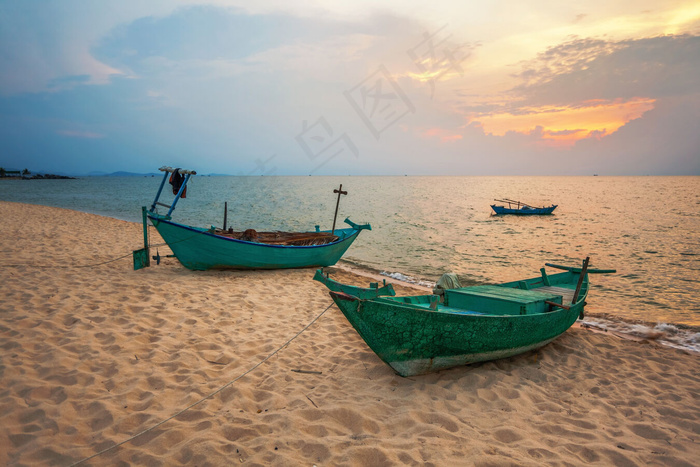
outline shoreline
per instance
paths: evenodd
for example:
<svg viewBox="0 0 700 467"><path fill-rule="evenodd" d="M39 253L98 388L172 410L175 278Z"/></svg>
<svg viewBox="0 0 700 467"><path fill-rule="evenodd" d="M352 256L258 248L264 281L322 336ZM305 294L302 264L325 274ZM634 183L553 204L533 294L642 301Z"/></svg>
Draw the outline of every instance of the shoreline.
<svg viewBox="0 0 700 467"><path fill-rule="evenodd" d="M632 204L618 214L600 190L608 190L621 196L632 187L644 185L642 200L658 189L677 185L679 195L693 193L697 180L675 183L659 180L651 184L610 181L595 188L579 182L577 189L593 189L590 194L598 201L584 211L606 227L595 233L587 233L586 222L575 213L578 200L564 189L569 185L562 182L555 187L563 192L560 201L569 207L555 217L521 219L516 216L491 216L484 190L493 191L507 179L495 177L486 185L470 184L467 177L456 177L448 184L403 181L392 185L377 184L369 177L359 177L351 182L358 190L343 202L341 213L373 224L376 228L352 246L345 258L369 265L434 281L444 272L458 272L465 286L529 276L547 262L575 264L588 254L598 267L618 267L618 273L599 280L591 277L597 292L590 299L589 313L605 311L634 320L700 325L698 317L699 302L693 288L699 282L692 274L698 261L691 236L699 221L685 203L678 203L679 209L660 216L646 216L648 203ZM246 182L220 177L216 179L195 178L193 183L201 185L189 197L178 204L175 219L193 226L221 225L225 198L238 190L247 194L229 210L229 221L243 229L251 227L257 230L312 230L316 223L329 228L333 213L327 188L333 181L305 179L283 183L289 194L276 201L268 196L280 187L268 177ZM140 207L152 200L158 184L147 178L107 177L101 180L76 180L68 186L62 183L45 183L40 191L30 185L10 182L0 198L22 202L47 204L137 222L141 221ZM440 198L460 186L470 187L458 211L442 210L431 213L429 198ZM412 199L418 211L391 195L421 189L421 196ZM298 215L289 210L292 198L306 206ZM383 200L375 205L368 196L375 188ZM633 238L643 243L654 244L654 248L635 248ZM251 211L245 207L244 198L260 206ZM629 216L644 220L643 225L627 221ZM655 241L654 231L670 233ZM686 220L680 229L672 229L674 223ZM518 187L531 186L527 178ZM541 249L543 240L552 247ZM457 215L463 210L466 217Z"/></svg>
<svg viewBox="0 0 700 467"><path fill-rule="evenodd" d="M0 439L0 465L70 465L90 459L85 465L121 464L178 465L430 465L525 465L560 464L693 465L697 458L700 423L698 355L671 349L648 340L637 342L574 327L546 347L514 357L408 378L399 377L373 353L335 307L322 285L311 280L314 269L274 271L188 271L173 258L164 258L159 265L133 272L130 253L143 243L140 224L65 209L0 201L0 271L4 292L0 315ZM338 268L337 279L365 286L368 279ZM416 289L397 283L397 294L417 293Z"/></svg>
<svg viewBox="0 0 700 467"><path fill-rule="evenodd" d="M573 325L631 340L645 340L656 341L670 348L688 351L700 354L700 325L696 326L670 322L635 320L605 313L594 313L587 313L583 321L578 320ZM367 279L367 282L358 281L355 285L366 286L368 281L379 282L384 281L404 288L404 295L431 294L434 282L422 279L416 279L399 272L392 272L380 271L353 261L341 258L339 263L329 268L342 269L356 276ZM51 208L83 213L134 224L141 226L141 222L109 216L94 212L73 210L73 209L19 202L8 202L22 205L35 206L43 206ZM149 223L149 232L157 233Z"/></svg>

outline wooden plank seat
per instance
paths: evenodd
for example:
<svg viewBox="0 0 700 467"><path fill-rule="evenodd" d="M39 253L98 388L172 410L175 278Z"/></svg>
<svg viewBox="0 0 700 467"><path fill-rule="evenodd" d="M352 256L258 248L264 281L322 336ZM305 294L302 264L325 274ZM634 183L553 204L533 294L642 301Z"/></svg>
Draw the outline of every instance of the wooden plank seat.
<svg viewBox="0 0 700 467"><path fill-rule="evenodd" d="M450 307L492 314L514 314L518 315L542 313L550 311L550 306L547 301L562 304L562 296L548 291L532 290L527 290L516 288L487 285L448 290L445 291L445 304Z"/></svg>

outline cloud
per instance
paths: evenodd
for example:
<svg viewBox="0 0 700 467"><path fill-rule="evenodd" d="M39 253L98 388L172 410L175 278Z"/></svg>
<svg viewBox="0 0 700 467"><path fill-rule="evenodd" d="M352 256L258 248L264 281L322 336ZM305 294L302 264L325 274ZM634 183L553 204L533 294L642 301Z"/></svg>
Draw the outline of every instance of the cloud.
<svg viewBox="0 0 700 467"><path fill-rule="evenodd" d="M700 36L682 35L619 41L609 41L589 39L576 39L548 49L531 62L523 63L523 71L516 75L524 82L510 91L517 102L516 106L558 105L595 99L629 99L637 97L659 98L682 95L694 92L698 89L697 78L700 74Z"/></svg>
<svg viewBox="0 0 700 467"><path fill-rule="evenodd" d="M16 151L33 160L50 156L62 158L64 168L72 166L109 171L104 165L120 165L112 170L123 170L126 163L130 170L150 170L165 160L196 155L200 170L237 173L255 169L255 160L267 160L272 154L280 174L314 169L314 164L294 140L302 130L302 121L326 117L337 134L351 133L354 139L362 142L367 132L342 93L368 76L371 70L386 62L393 71L412 66L406 46L420 39L422 30L416 22L389 15L372 15L357 25L331 19L310 20L282 14L256 15L225 8L199 7L181 9L165 16L141 18L114 29L92 49L101 63L120 71L104 86L88 86L88 75L68 75L51 80L51 92L1 98L3 129L12 148L8 155ZM89 150L101 155L87 163L74 153Z"/></svg>
<svg viewBox="0 0 700 467"><path fill-rule="evenodd" d="M304 31L301 21L297 21L292 17L268 15L249 15L240 11L204 6L179 9L166 17L150 17L140 18L111 32L93 51L97 57L113 66L138 69L141 62L149 57L159 57L174 62L194 60L240 59L277 46L285 41L295 41Z"/></svg>
<svg viewBox="0 0 700 467"><path fill-rule="evenodd" d="M509 130L531 135L533 129L540 125L542 143L562 147L570 147L583 139L608 137L633 120L640 118L653 108L660 99L686 95L698 91L696 76L700 76L700 36L682 35L618 41L608 41L600 39L573 39L545 50L533 60L521 63L521 71L513 75L522 82L508 91L499 101L463 107L473 121L479 121L487 133L504 136Z"/></svg>
<svg viewBox="0 0 700 467"><path fill-rule="evenodd" d="M613 133L630 121L641 117L654 107L655 99L645 98L625 99L617 99L609 101L600 99L574 103L570 105L561 106L524 107L509 111L493 112L476 118L488 134L502 135L509 131L517 131L523 133L529 133L533 128L538 126L543 128L542 136L543 142L562 147L571 146L581 139L589 137L597 137Z"/></svg>
<svg viewBox="0 0 700 467"><path fill-rule="evenodd" d="M449 142L454 142L463 139L463 135L456 132L441 128L430 128L422 131L422 136L426 138L436 138L440 141L444 143Z"/></svg>
<svg viewBox="0 0 700 467"><path fill-rule="evenodd" d="M588 139L580 141L569 151L577 161L577 168L584 172L611 175L700 175L700 134L698 134L696 122L700 119L700 93L681 97L672 97L660 100L656 107L641 118L630 122L614 134L601 139Z"/></svg>
<svg viewBox="0 0 700 467"><path fill-rule="evenodd" d="M116 28L100 41L93 51L97 58L115 68L133 70L137 73L143 71L143 63L156 58L166 64L221 62L233 62L260 56L269 51L299 47L313 48L322 43L332 43L342 37L389 36L397 33L406 34L406 26L411 23L406 19L388 14L371 14L359 21L346 21L330 18L310 18L281 13L251 14L241 9L204 6L181 8L166 16L158 17L151 16L142 18ZM153 67L147 67L149 72L153 72Z"/></svg>
<svg viewBox="0 0 700 467"><path fill-rule="evenodd" d="M615 170L666 170L665 157L687 170L698 170L687 155L698 136L681 117L697 120L697 100L692 99L693 73L697 74L697 37L680 36L622 40L574 38L544 50L532 60L519 63L516 75L488 67L488 45L478 48L457 40L457 26L430 25L419 18L372 12L350 16L296 15L274 8L251 11L227 7L201 6L178 8L183 2L128 2L128 9L67 0L41 3L46 9L0 4L0 55L10 58L0 76L0 137L6 143L4 157L24 157L23 165L49 168L50 160L60 160L61 170L147 171L164 164L190 166L195 159L201 172L251 173L274 166L277 174L310 173L319 165L297 142L305 122L326 121L333 139L343 136L357 148L357 158L351 154L328 160L316 173L374 173L497 174L586 173L607 162ZM382 65L416 111L406 113L376 138L344 94L374 75ZM410 55L434 33L442 46ZM462 43L463 61L445 61L446 53ZM18 25L4 30L8 8L23 10L9 15ZM561 19L567 26L578 12L571 10ZM593 22L593 11L577 22Z"/></svg>
<svg viewBox="0 0 700 467"><path fill-rule="evenodd" d="M572 21L574 24L582 21L589 15L585 14L577 14L573 21Z"/></svg>
<svg viewBox="0 0 700 467"><path fill-rule="evenodd" d="M60 1L39 0L32 2L0 2L0 57L2 61L2 73L0 73L0 95L10 95L25 92L40 92L49 89L54 91L82 83L99 84L107 83L110 76L119 72L96 59L91 54L89 49L91 41L98 33L100 21L93 14L93 5L68 0ZM79 80L74 77L88 77Z"/></svg>

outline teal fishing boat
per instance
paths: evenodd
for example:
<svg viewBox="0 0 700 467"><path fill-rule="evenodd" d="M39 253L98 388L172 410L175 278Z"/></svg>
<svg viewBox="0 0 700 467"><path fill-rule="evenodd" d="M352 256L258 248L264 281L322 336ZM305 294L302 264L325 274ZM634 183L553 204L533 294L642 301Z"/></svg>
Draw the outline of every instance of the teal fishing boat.
<svg viewBox="0 0 700 467"><path fill-rule="evenodd" d="M149 219L180 263L188 269L197 270L222 269L271 269L321 267L333 265L339 260L363 230L371 230L370 224L358 225L345 218L349 228L335 229L335 219L331 230L320 230L317 225L314 231L304 232L259 232L255 230L235 231L231 228L226 229L226 219L222 228L203 228L181 224L173 221L171 216L179 200L185 198L188 180L196 171L162 166L159 171L165 172L160 187L153 202L148 210L144 207L144 240L148 249L145 221ZM170 206L159 201L168 178L173 189L174 199ZM341 194L348 194L341 187L333 191L339 195L336 207L336 218ZM159 206L168 210L165 214L157 212ZM134 252L135 269L137 261L137 252Z"/></svg>
<svg viewBox="0 0 700 467"><path fill-rule="evenodd" d="M558 205L554 205L537 207L515 200L505 199L498 199L494 200L505 204L503 205L490 205L496 215L506 214L525 215L543 215L552 214ZM508 207L504 206L508 203Z"/></svg>
<svg viewBox="0 0 700 467"><path fill-rule="evenodd" d="M615 270L588 269L588 257L580 268L548 264L546 266L566 271L549 275L543 267L538 277L495 285L484 285L446 289L436 288L436 294L398 297L392 295L393 291L376 287L342 289L339 284L319 273L314 277L329 289L332 298L351 324L372 350L401 376L414 376L466 364L509 357L542 347L555 339L571 327L577 318L582 318L589 287L588 273L611 273Z"/></svg>

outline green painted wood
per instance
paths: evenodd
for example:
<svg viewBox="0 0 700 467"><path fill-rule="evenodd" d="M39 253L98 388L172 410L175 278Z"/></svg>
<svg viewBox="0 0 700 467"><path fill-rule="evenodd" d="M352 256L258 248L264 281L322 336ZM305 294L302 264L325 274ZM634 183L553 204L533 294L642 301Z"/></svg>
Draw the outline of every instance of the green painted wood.
<svg viewBox="0 0 700 467"><path fill-rule="evenodd" d="M154 200L147 214L152 223L182 265L192 270L225 269L275 269L331 266L336 263L351 245L363 229L372 230L369 224L359 225L345 219L350 228L340 229L335 233L338 239L323 245L285 245L243 240L215 234L215 228L207 229L176 223L170 219L179 199L185 198L186 188L191 176L197 173L193 170L163 166L159 170L163 172L163 177ZM169 176L185 176L180 185L171 177L171 183L176 191L173 201L169 206L158 201ZM156 213L156 206L162 206L168 209L168 213L163 215ZM348 193L341 190L335 190L339 195ZM335 230L335 216L333 226Z"/></svg>
<svg viewBox="0 0 700 467"><path fill-rule="evenodd" d="M142 209L143 235L144 237L144 248L142 249L133 251L133 260L134 270L138 270L150 266L150 255L148 237L147 210L145 206Z"/></svg>
<svg viewBox="0 0 700 467"><path fill-rule="evenodd" d="M317 269L315 273L313 280L320 282L326 286L329 290L349 294L359 298L376 298L382 296L395 296L395 292L391 284L385 284L380 288L377 283L371 283L369 288L360 287L343 284L336 281L325 275L321 269Z"/></svg>
<svg viewBox="0 0 700 467"><path fill-rule="evenodd" d="M562 297L551 293L542 293L535 290L527 290L488 285L449 290L445 291L445 304L451 307L469 309L474 311L487 312L494 314L521 314L543 312L548 308L544 301L551 301L562 304Z"/></svg>
<svg viewBox="0 0 700 467"><path fill-rule="evenodd" d="M189 226L170 221L167 217L149 212L148 217L180 263L188 269L197 270L222 269L275 269L331 266L337 262L352 244L362 230L372 228L368 225L358 225L346 220L353 227L344 229L337 229L335 234L340 238L336 241L325 245L311 246L291 246L271 245L234 239L215 235L207 229Z"/></svg>
<svg viewBox="0 0 700 467"><path fill-rule="evenodd" d="M519 281L491 286L477 286L445 291L446 302L431 310L429 304L437 301L430 295L407 297L384 297L364 299L341 292L331 292L332 298L351 324L374 352L400 375L411 376L476 362L508 357L544 346L566 331L575 321L583 310L589 287L588 276L585 275L577 302L570 305L568 310L544 302L562 303L562 296L554 293L519 289ZM570 272L548 275L550 285L566 292L575 288L579 275ZM532 289L534 284L544 285L541 276L524 280Z"/></svg>
<svg viewBox="0 0 700 467"><path fill-rule="evenodd" d="M540 269L542 280L545 286L549 286L551 285L548 278L545 268L544 267Z"/></svg>
<svg viewBox="0 0 700 467"><path fill-rule="evenodd" d="M147 248L132 251L133 265L134 270L138 270L150 266L150 260L149 251Z"/></svg>

